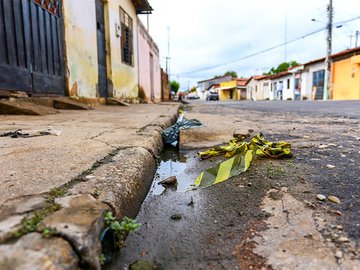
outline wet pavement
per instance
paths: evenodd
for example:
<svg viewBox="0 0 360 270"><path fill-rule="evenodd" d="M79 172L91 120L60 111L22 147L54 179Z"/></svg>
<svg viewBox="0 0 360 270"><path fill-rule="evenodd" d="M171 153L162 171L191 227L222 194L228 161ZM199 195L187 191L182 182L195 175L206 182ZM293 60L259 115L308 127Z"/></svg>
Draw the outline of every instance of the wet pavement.
<svg viewBox="0 0 360 270"><path fill-rule="evenodd" d="M360 156L360 111L357 115L350 102L348 107L352 114L336 112L337 106L326 105L335 115L325 115L321 108L317 114L315 105L307 102L312 109L308 112L291 109L280 112L276 109L264 112L256 107L244 109L242 103L229 106L220 102L208 103L194 102L189 106L186 117L199 119L206 125L202 128L182 132L180 153L172 151L166 153L156 175L151 189L136 219L143 225L137 232L129 235L123 248L106 269L127 269L130 264L139 260L144 260L154 263L160 269L306 269L307 265L314 269L359 269L360 218L360 170L358 164ZM292 143L294 156L291 160L256 159L247 172L222 183L200 190L189 190L199 173L224 159L220 157L200 161L195 152L228 141L234 129L262 131L269 141L285 140ZM157 182L176 174L178 182L177 188L164 188ZM342 203L322 202L316 199L317 194L337 196Z"/></svg>

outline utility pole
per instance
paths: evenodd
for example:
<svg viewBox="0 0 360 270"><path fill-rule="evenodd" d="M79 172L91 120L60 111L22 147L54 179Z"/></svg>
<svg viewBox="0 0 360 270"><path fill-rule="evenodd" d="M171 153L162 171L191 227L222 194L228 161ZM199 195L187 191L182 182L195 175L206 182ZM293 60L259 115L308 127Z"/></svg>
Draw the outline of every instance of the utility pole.
<svg viewBox="0 0 360 270"><path fill-rule="evenodd" d="M284 38L284 62L287 62L287 31L288 33L287 24L287 5L286 3L288 2L285 2L285 21Z"/></svg>
<svg viewBox="0 0 360 270"><path fill-rule="evenodd" d="M331 83L330 79L331 75L331 62L330 58L332 51L332 35L333 15L333 0L329 0L328 10L327 11L328 15L327 34L327 52L325 62L325 83L324 88L323 99L326 100L329 98L331 91Z"/></svg>
<svg viewBox="0 0 360 270"><path fill-rule="evenodd" d="M171 60L170 55L170 28L168 25L167 29L168 35L168 56L166 58L166 71L168 75L169 79L169 83L170 81L170 58Z"/></svg>
<svg viewBox="0 0 360 270"><path fill-rule="evenodd" d="M359 31L356 31L355 38L355 47L359 46L358 45L358 41Z"/></svg>

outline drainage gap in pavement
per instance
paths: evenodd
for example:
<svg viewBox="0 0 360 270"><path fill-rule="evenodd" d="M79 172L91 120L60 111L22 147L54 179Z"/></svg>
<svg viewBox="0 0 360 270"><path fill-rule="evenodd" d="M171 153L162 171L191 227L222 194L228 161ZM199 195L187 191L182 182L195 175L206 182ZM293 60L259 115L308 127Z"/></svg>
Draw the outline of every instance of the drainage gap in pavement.
<svg viewBox="0 0 360 270"><path fill-rule="evenodd" d="M149 192L149 195L160 195L165 189L159 182L169 177L173 176L177 176L183 172L184 172L187 166L186 163L186 158L184 154L180 152L178 148L170 147L166 147L161 155L161 160L156 171L152 185ZM185 191L189 187L188 184L182 181L178 181L177 185L172 188L178 191Z"/></svg>

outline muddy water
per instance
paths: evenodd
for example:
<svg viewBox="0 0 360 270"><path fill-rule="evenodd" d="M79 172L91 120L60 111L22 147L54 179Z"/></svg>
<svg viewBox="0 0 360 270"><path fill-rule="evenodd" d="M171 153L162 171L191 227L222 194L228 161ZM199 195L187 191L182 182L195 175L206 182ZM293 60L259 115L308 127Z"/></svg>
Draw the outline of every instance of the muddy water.
<svg viewBox="0 0 360 270"><path fill-rule="evenodd" d="M129 235L125 243L125 247L116 255L106 269L129 269L129 265L140 260L145 260L154 264L160 269L239 269L237 260L233 254L234 248L240 241L244 226L254 215L258 215L257 205L261 198L256 190L263 188L262 183L258 185L254 183L252 188L255 192L251 197L251 202L248 188L239 188L239 185L244 187L248 180L237 178L206 189L193 190L193 184L199 173L221 161L220 157L213 160L200 161L194 150L179 155L175 152L166 152L161 162L150 191L144 202L136 219L142 225L138 231ZM164 188L156 183L163 179L176 174L178 182L177 188Z"/></svg>
<svg viewBox="0 0 360 270"><path fill-rule="evenodd" d="M156 172L151 188L149 192L149 196L153 196L162 194L166 190L159 182L169 177L174 176L178 176L185 171L187 166L186 161L187 159L184 153L179 153L178 149L174 148L168 148L163 152L160 163ZM185 192L189 187L189 183L186 181L178 181L178 185L171 188L175 190Z"/></svg>

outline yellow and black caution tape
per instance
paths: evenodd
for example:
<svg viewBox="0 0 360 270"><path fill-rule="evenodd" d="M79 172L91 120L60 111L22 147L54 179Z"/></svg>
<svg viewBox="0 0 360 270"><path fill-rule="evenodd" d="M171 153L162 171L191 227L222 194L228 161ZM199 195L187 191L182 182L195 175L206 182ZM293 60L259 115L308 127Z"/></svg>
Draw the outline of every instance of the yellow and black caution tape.
<svg viewBox="0 0 360 270"><path fill-rule="evenodd" d="M292 157L291 144L284 142L270 142L265 139L262 133L252 138L249 142L244 141L248 135L237 136L229 142L229 145L215 147L204 152L200 152L199 155L202 159L206 159L215 156L223 154L230 159L202 172L196 180L194 185L200 188L208 187L226 180L233 176L239 175L247 170L256 156L277 158L282 157Z"/></svg>

